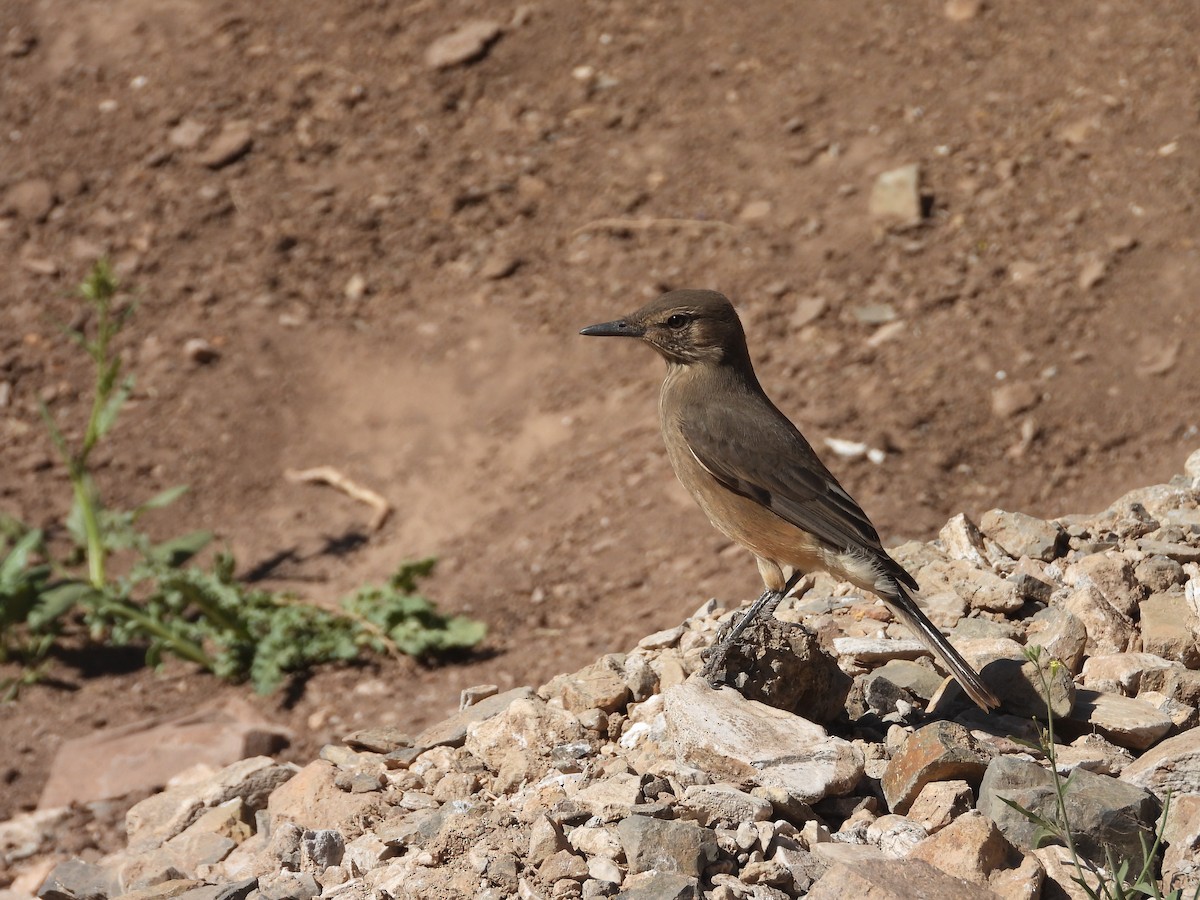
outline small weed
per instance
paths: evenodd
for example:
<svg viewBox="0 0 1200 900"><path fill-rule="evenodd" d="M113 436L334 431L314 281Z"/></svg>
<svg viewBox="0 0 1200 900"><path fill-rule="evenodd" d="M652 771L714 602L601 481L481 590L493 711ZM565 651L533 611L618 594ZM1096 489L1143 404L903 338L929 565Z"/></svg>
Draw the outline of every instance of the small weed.
<svg viewBox="0 0 1200 900"><path fill-rule="evenodd" d="M91 359L95 372L91 410L81 438L73 445L43 404L40 412L67 471L74 501L65 525L81 555L52 559L41 532L10 519L0 519L0 662L20 662L22 673L0 686L8 697L39 677L46 658L61 636L82 623L91 641L145 647L147 665L157 665L165 655L175 655L231 680L249 680L260 693L275 689L287 674L327 662L353 660L365 653L428 655L475 646L484 636L485 625L462 616L445 616L415 591L434 566L431 559L404 564L385 586L364 586L332 610L237 582L233 557L219 552L207 569L190 562L212 541L212 534L199 530L156 544L137 526L146 513L171 505L187 488L171 487L130 510L105 508L88 467L92 452L114 426L134 383L131 376L121 377L121 362L111 344L128 321L132 307L117 308L118 285L108 264L100 261L81 287L81 296L94 309L94 333L67 332ZM124 575L112 577L108 563L115 552L133 556ZM86 577L74 574L81 559L86 565Z"/></svg>
<svg viewBox="0 0 1200 900"><path fill-rule="evenodd" d="M1053 780L1056 801L1053 818L1048 818L1007 798L998 798L1035 825L1034 845L1039 848L1055 841L1065 846L1077 874L1072 878L1091 900L1132 900L1139 897L1147 897L1156 900L1183 900L1182 888L1164 895L1155 874L1158 868L1164 830L1171 798L1167 796L1152 843L1148 844L1144 833L1139 834L1143 861L1135 874L1129 860L1117 861L1110 847L1105 847L1105 868L1078 852L1067 810L1066 800L1072 779L1071 774L1064 778L1058 770L1053 713L1047 702L1047 727L1039 729L1039 739L1035 743L1013 737L1015 741L1040 751L1047 759ZM1034 646L1025 649L1025 656L1036 668L1043 697L1050 697L1049 677L1040 663L1042 647ZM1062 663L1053 659L1049 667L1052 673ZM1200 886L1191 899L1200 900Z"/></svg>

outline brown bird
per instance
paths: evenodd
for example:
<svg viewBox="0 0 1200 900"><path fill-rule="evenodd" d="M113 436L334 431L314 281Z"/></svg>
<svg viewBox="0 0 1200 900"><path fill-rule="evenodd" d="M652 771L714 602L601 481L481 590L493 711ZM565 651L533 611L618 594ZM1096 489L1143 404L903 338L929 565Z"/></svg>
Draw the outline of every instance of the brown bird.
<svg viewBox="0 0 1200 900"><path fill-rule="evenodd" d="M920 589L914 577L886 553L869 518L819 459L802 434L765 394L754 372L742 325L730 301L718 292L698 290L671 291L627 317L583 328L581 335L632 337L647 343L666 360L668 371L660 393L661 430L675 473L719 531L755 554L766 590L709 656L705 673L711 674L749 623L766 609L773 610L804 573L820 569L877 595L948 668L974 701L986 710L999 705L995 695L914 602L909 591Z"/></svg>

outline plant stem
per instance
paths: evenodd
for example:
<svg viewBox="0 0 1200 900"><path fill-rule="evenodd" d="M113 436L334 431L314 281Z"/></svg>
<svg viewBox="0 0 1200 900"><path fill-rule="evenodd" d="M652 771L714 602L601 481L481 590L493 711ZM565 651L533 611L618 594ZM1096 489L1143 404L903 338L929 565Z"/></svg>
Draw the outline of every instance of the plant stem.
<svg viewBox="0 0 1200 900"><path fill-rule="evenodd" d="M87 546L89 581L96 590L102 591L106 583L106 553L94 496L86 473L76 460L70 460L70 478L74 492L83 520Z"/></svg>
<svg viewBox="0 0 1200 900"><path fill-rule="evenodd" d="M158 622L131 606L109 600L101 604L104 611L127 619L134 622L169 646L179 656L196 663L211 671L213 667L213 660L197 644L173 634Z"/></svg>

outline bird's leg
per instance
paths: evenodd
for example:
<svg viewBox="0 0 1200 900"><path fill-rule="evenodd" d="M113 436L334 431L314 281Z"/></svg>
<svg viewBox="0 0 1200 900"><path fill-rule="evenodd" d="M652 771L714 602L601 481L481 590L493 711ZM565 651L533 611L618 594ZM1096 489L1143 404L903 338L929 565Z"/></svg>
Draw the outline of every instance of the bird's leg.
<svg viewBox="0 0 1200 900"><path fill-rule="evenodd" d="M787 581L781 591L767 589L750 607L725 636L719 637L709 651L702 674L710 683L714 683L714 677L717 670L722 667L729 650L738 640L748 626L762 614L771 615L783 599L795 586L804 573L796 571Z"/></svg>

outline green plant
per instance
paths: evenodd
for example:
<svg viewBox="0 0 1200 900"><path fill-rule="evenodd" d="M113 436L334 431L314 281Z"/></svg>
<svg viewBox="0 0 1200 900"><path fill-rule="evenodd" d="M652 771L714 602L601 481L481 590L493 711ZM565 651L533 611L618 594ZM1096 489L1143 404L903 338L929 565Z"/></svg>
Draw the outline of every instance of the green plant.
<svg viewBox="0 0 1200 900"><path fill-rule="evenodd" d="M1182 900L1182 889L1177 889L1164 896L1155 874L1162 846L1163 834L1171 797L1167 796L1152 843L1148 844L1144 833L1139 833L1143 861L1131 879L1133 866L1129 860L1116 861L1111 847L1105 847L1105 864L1103 868L1081 853L1076 845L1067 810L1066 798L1071 785L1074 772L1064 778L1058 770L1053 713L1047 700L1046 728L1039 728L1039 739L1033 743L1014 736L1015 741L1040 751L1047 759L1054 786L1055 808L1053 818L1048 818L1004 796L998 798L1035 825L1034 846L1041 847L1055 841L1061 842L1066 848L1076 872L1072 879L1093 900L1132 900L1137 897L1148 897L1157 900ZM1043 697L1050 697L1049 675L1040 662L1042 649L1039 645L1025 649L1025 656L1036 668ZM1062 664L1057 660L1051 660L1049 667L1051 675ZM1192 900L1200 900L1199 886ZM1090 883L1086 874L1093 876Z"/></svg>
<svg viewBox="0 0 1200 900"><path fill-rule="evenodd" d="M190 563L212 540L212 534L199 530L156 544L138 527L143 515L172 504L187 488L171 487L129 511L104 506L88 465L93 451L113 427L133 387L133 378L120 379L121 360L113 351L113 341L129 318L129 308L117 310L118 285L107 263L98 263L80 290L95 314L94 333L68 332L91 359L95 374L90 412L81 439L73 446L44 404L40 412L67 470L74 501L65 525L83 557L51 558L41 531L28 529L13 520L0 520L0 662L15 660L26 668L5 686L9 693L38 677L38 666L62 634L78 621L92 641L145 647L147 664L158 665L165 655L179 656L230 680L248 679L260 693L276 688L287 674L326 662L354 660L365 652L428 655L474 646L483 638L486 626L465 617L440 615L431 602L416 593L418 582L432 570L433 559L404 564L385 586L364 586L333 611L292 597L246 586L236 579L234 558L218 552L207 568ZM108 563L115 552L133 556L122 575L113 578ZM80 558L86 563L86 578L72 574Z"/></svg>

